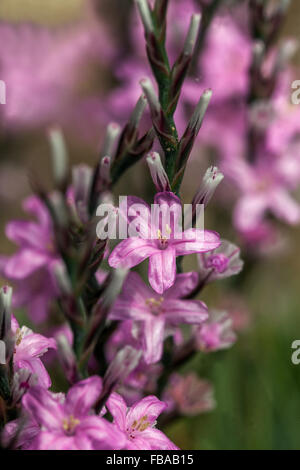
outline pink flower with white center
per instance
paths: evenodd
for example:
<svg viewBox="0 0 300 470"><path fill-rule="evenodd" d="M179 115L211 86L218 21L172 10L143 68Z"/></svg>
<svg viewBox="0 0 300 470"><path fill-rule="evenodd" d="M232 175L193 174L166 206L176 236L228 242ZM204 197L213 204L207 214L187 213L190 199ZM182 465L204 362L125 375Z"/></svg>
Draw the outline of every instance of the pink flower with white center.
<svg viewBox="0 0 300 470"><path fill-rule="evenodd" d="M51 381L49 375L44 366L40 358L43 355L50 349L56 349L56 341L52 338L47 338L39 334L34 333L32 330L24 326L20 328L16 319L13 316L11 325L12 331L15 336L15 346L13 358L14 368L15 372L21 369L25 369L31 372L37 379L40 386L47 388L51 387ZM27 388L30 388L30 377L24 382L23 380L23 389L27 383Z"/></svg>
<svg viewBox="0 0 300 470"><path fill-rule="evenodd" d="M228 313L224 311L213 310L209 312L209 319L202 325L195 330L195 335L196 343L200 350L207 352L212 351L220 350L229 348L236 340L236 336L233 330L233 322L231 317Z"/></svg>
<svg viewBox="0 0 300 470"><path fill-rule="evenodd" d="M133 320L141 324L141 336L143 343L144 359L147 365L158 362L162 356L164 340L167 334L166 327L174 327L180 324L200 324L208 318L207 308L205 304L198 300L181 300L194 290L198 282L198 275L194 272L186 273L177 275L174 285L162 295L164 296L159 295L145 284L137 273L130 272L124 284L122 292L114 304L110 313L110 318L114 320Z"/></svg>
<svg viewBox="0 0 300 470"><path fill-rule="evenodd" d="M240 250L238 246L226 240L222 240L221 245L213 251L201 254L198 255L198 262L201 279L205 280L205 282L211 282L220 279L226 278L239 273L243 267L243 262L240 258Z"/></svg>
<svg viewBox="0 0 300 470"><path fill-rule="evenodd" d="M2 276L14 283L15 288L14 292L13 305L16 307L27 307L31 318L36 322L41 322L46 318L49 305L52 299L58 295L58 290L52 272L51 266L53 261L58 259L54 246L52 224L49 213L41 200L34 196L27 198L24 202L24 209L35 217L37 221L10 221L6 227L6 234L8 238L19 246L18 252L10 257L1 256L0 261L0 271Z"/></svg>
<svg viewBox="0 0 300 470"><path fill-rule="evenodd" d="M123 398L116 393L112 393L107 402L107 407L113 417L113 422L124 435L126 438L126 443L125 448L128 450L174 450L178 449L162 432L155 428L156 420L159 415L165 410L166 404L154 396L149 396L136 403L130 408L128 408Z"/></svg>
<svg viewBox="0 0 300 470"><path fill-rule="evenodd" d="M182 209L180 199L171 192L162 192L156 194L154 199L155 215L151 217L150 208L143 200L135 197L127 197L127 207L121 206L120 211L128 221L129 227L133 224L136 229L137 236L132 236L120 242L112 252L108 261L110 266L116 268L130 268L136 266L149 257L149 265L148 276L151 287L159 294L163 293L174 284L176 275L176 257L195 253L211 251L220 245L220 238L216 232L192 228L181 231L179 225L182 215Z"/></svg>
<svg viewBox="0 0 300 470"><path fill-rule="evenodd" d="M34 442L34 448L38 450L71 450L122 449L126 442L124 434L119 430L117 426L94 414L92 409L100 395L102 388L102 383L100 377L94 376L75 384L68 392L64 402L58 400L48 391L40 387L33 387L23 398L22 403L26 411L38 424L41 429Z"/></svg>

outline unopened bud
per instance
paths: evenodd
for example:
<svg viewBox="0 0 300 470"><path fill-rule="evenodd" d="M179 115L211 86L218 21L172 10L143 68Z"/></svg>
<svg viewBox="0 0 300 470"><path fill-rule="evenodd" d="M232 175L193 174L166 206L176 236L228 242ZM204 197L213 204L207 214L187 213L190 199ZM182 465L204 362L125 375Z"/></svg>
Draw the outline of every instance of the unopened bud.
<svg viewBox="0 0 300 470"><path fill-rule="evenodd" d="M156 115L160 112L161 108L158 98L152 83L150 79L148 78L143 78L140 82L140 84L146 96L152 114Z"/></svg>
<svg viewBox="0 0 300 470"><path fill-rule="evenodd" d="M208 168L204 176L200 187L193 200L193 206L196 206L198 204L202 204L205 206L207 206L215 191L217 187L223 179L224 175L219 171L217 167L211 167Z"/></svg>
<svg viewBox="0 0 300 470"><path fill-rule="evenodd" d="M147 161L152 178L155 186L158 192L170 191L170 185L168 177L164 168L161 161L160 155L156 152L151 152L147 157Z"/></svg>
<svg viewBox="0 0 300 470"><path fill-rule="evenodd" d="M56 221L60 227L66 227L68 224L68 220L69 220L67 207L64 196L61 192L57 191L54 191L49 197L49 201L52 209L55 216Z"/></svg>
<svg viewBox="0 0 300 470"><path fill-rule="evenodd" d="M254 45L253 48L253 67L257 69L258 68L261 66L264 56L265 52L265 46L262 40L257 40Z"/></svg>
<svg viewBox="0 0 300 470"><path fill-rule="evenodd" d="M198 32L201 19L201 15L199 14L193 14L191 18L189 29L187 35L184 45L184 49L183 51L185 55L192 55L195 44L197 37Z"/></svg>
<svg viewBox="0 0 300 470"><path fill-rule="evenodd" d="M107 127L105 139L102 148L101 152L101 156L103 156L109 155L112 159L113 155L114 147L117 139L120 133L121 128L120 127L117 123L110 123Z"/></svg>
<svg viewBox="0 0 300 470"><path fill-rule="evenodd" d="M135 0L139 11L140 16L144 26L145 32L150 33L154 31L154 28L152 20L151 13L149 5L148 0Z"/></svg>
<svg viewBox="0 0 300 470"><path fill-rule="evenodd" d="M275 73L281 71L287 64L292 58L297 51L299 45L298 41L297 41L293 39L287 39L289 40L285 40L279 49L277 58L275 66Z"/></svg>
<svg viewBox="0 0 300 470"><path fill-rule="evenodd" d="M76 382L77 377L77 373L76 358L73 350L65 334L61 333L56 337L56 339L58 350L58 356L64 371L68 380L71 384Z"/></svg>
<svg viewBox="0 0 300 470"><path fill-rule="evenodd" d="M57 128L53 128L48 132L52 153L52 161L54 181L58 188L64 186L67 180L68 170L68 155L66 147L65 140L63 134L61 130Z"/></svg>
<svg viewBox="0 0 300 470"><path fill-rule="evenodd" d="M146 96L143 93L138 100L136 105L132 113L130 118L129 123L130 128L137 129L145 109L147 102Z"/></svg>
<svg viewBox="0 0 300 470"><path fill-rule="evenodd" d="M123 286L124 281L127 276L128 272L128 269L124 268L118 268L120 269L115 269L113 272L112 278L110 283L104 294L103 298L102 305L104 308L108 308L112 305L116 298L119 294Z"/></svg>
<svg viewBox="0 0 300 470"><path fill-rule="evenodd" d="M210 89L206 89L208 90L205 90L200 99L190 120L188 127L189 127L195 130L195 134L197 135L199 131L201 126L212 95L212 91Z"/></svg>
<svg viewBox="0 0 300 470"><path fill-rule="evenodd" d="M100 164L100 177L104 185L108 185L110 182L110 178L111 162L111 158L108 156L104 156L101 161Z"/></svg>
<svg viewBox="0 0 300 470"><path fill-rule="evenodd" d="M92 178L92 170L88 165L80 164L82 165L75 166L72 170L72 184L74 195L75 202L82 201L87 202L90 190Z"/></svg>
<svg viewBox="0 0 300 470"><path fill-rule="evenodd" d="M56 280L59 288L62 294L68 296L73 293L72 292L72 288L69 276L68 275L67 270L64 263L60 261L54 261L52 264L52 270Z"/></svg>
<svg viewBox="0 0 300 470"><path fill-rule="evenodd" d="M5 286L1 288L0 293L0 340L4 339L11 328L11 310L12 292L12 288L8 286Z"/></svg>
<svg viewBox="0 0 300 470"><path fill-rule="evenodd" d="M104 377L104 391L111 391L117 384L122 383L131 372L138 366L139 362L142 352L135 349L128 345L118 352L113 360L110 364L108 368Z"/></svg>

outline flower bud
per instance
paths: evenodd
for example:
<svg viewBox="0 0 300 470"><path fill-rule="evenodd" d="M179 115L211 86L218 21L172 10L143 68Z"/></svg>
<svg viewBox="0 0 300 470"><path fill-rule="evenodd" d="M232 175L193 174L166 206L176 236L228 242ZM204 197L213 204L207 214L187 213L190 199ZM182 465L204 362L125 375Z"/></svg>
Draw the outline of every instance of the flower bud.
<svg viewBox="0 0 300 470"><path fill-rule="evenodd" d="M134 109L130 117L129 124L129 128L132 129L137 129L145 109L147 102L146 96L143 93L138 100Z"/></svg>
<svg viewBox="0 0 300 470"><path fill-rule="evenodd" d="M149 5L148 0L135 0L139 11L140 16L144 26L145 30L146 33L150 33L154 31L154 28L152 20L151 13Z"/></svg>
<svg viewBox="0 0 300 470"><path fill-rule="evenodd" d="M147 161L152 178L154 184L158 192L169 191L171 190L169 180L167 175L162 164L160 156L157 152L150 152L147 157Z"/></svg>
<svg viewBox="0 0 300 470"><path fill-rule="evenodd" d="M113 155L114 146L118 137L120 133L121 128L120 127L117 123L110 123L107 127L105 139L101 150L101 156L105 157L103 156L109 155L112 159Z"/></svg>
<svg viewBox="0 0 300 470"><path fill-rule="evenodd" d="M52 161L54 180L55 183L58 188L64 187L67 181L68 171L68 155L63 134L60 129L56 128L52 128L48 134L52 152Z"/></svg>
<svg viewBox="0 0 300 470"><path fill-rule="evenodd" d="M92 178L92 169L88 166L84 164L76 165L72 170L72 186L74 193L74 197L76 204L80 201L81 202L87 202L90 190Z"/></svg>
<svg viewBox="0 0 300 470"><path fill-rule="evenodd" d="M72 294L72 288L70 280L65 266L63 262L59 261L54 261L52 264L52 270L59 288L62 294L68 296Z"/></svg>
<svg viewBox="0 0 300 470"><path fill-rule="evenodd" d="M151 81L149 78L143 78L140 82L140 84L146 96L151 112L152 115L156 116L160 113L161 109L161 107L158 98Z"/></svg>
<svg viewBox="0 0 300 470"><path fill-rule="evenodd" d="M138 366L139 362L142 352L135 349L127 345L121 350L117 353L115 357L110 364L105 374L103 383L104 391L111 391L117 384L122 383L131 372Z"/></svg>
<svg viewBox="0 0 300 470"><path fill-rule="evenodd" d="M188 128L194 129L196 135L197 135L199 131L201 126L212 95L212 90L208 89L203 92L188 125Z"/></svg>
<svg viewBox="0 0 300 470"><path fill-rule="evenodd" d="M185 42L183 51L185 55L192 55L195 44L197 37L198 32L201 19L201 15L199 14L195 14L193 15L192 15L189 28Z"/></svg>
<svg viewBox="0 0 300 470"><path fill-rule="evenodd" d="M12 292L12 288L8 286L3 286L0 291L0 339L3 340L7 335L11 328L11 310Z"/></svg>
<svg viewBox="0 0 300 470"><path fill-rule="evenodd" d="M73 384L78 380L78 376L76 362L76 358L73 350L65 334L61 333L56 337L56 339L58 350L58 356L69 383Z"/></svg>
<svg viewBox="0 0 300 470"><path fill-rule="evenodd" d="M224 175L219 171L217 167L210 166L207 170L204 176L201 184L198 191L195 196L192 203L193 208L198 204L202 204L205 206L207 206L215 191L217 187L223 179Z"/></svg>
<svg viewBox="0 0 300 470"><path fill-rule="evenodd" d="M101 161L100 164L100 177L102 181L103 186L106 186L110 184L110 179L111 161L111 157L107 156L104 156Z"/></svg>

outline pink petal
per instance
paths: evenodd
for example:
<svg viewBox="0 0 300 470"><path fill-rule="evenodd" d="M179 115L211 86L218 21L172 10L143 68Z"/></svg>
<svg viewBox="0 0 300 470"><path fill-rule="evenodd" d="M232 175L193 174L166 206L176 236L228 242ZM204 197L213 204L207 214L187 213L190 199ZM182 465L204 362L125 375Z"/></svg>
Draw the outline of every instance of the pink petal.
<svg viewBox="0 0 300 470"><path fill-rule="evenodd" d="M24 249L19 252L8 259L5 268L4 273L8 278L17 279L23 279L27 277L37 270L49 263L49 255L29 249Z"/></svg>
<svg viewBox="0 0 300 470"><path fill-rule="evenodd" d="M157 293L161 294L173 285L175 280L176 274L176 254L175 250L173 246L169 246L166 250L161 250L157 253L152 255L149 260L148 278L151 286Z"/></svg>
<svg viewBox="0 0 300 470"><path fill-rule="evenodd" d="M50 430L54 430L61 429L62 424L64 416L63 410L61 405L52 397L51 393L42 387L38 386L32 388L23 396L22 403L24 407L32 416L37 422L39 424Z"/></svg>
<svg viewBox="0 0 300 470"><path fill-rule="evenodd" d="M170 220L167 222L171 230L171 239L178 230L178 225L181 221L182 213L182 208L180 199L172 192L161 192L156 194L154 198L154 202L157 206L154 208L164 214L165 213ZM156 220L155 216L155 225L154 230L160 229L164 236L165 224L163 224L161 219Z"/></svg>
<svg viewBox="0 0 300 470"><path fill-rule="evenodd" d="M126 441L126 436L118 427L102 418L98 416L88 416L81 421L76 430L76 434L88 437L92 441L93 441L96 449L108 450L113 449L120 449L124 448Z"/></svg>
<svg viewBox="0 0 300 470"><path fill-rule="evenodd" d="M69 413L75 416L81 416L88 413L99 397L102 389L102 382L99 376L93 376L78 383L71 388L67 394L66 399L66 408L68 409Z"/></svg>
<svg viewBox="0 0 300 470"><path fill-rule="evenodd" d="M110 396L106 404L107 407L114 419L114 423L121 429L125 431L126 429L126 420L127 406L125 401L122 396L114 392L110 395Z"/></svg>
<svg viewBox="0 0 300 470"><path fill-rule="evenodd" d="M174 241L173 245L176 249L176 256L188 255L192 253L205 252L210 251L218 247L221 243L219 234L213 231L210 231L191 228L183 232L183 236L182 240Z"/></svg>
<svg viewBox="0 0 300 470"><path fill-rule="evenodd" d="M156 397L151 395L144 398L132 406L127 415L127 426L131 426L134 421L139 421L142 417L147 416L147 420L150 424L154 424L161 413L166 409L167 405ZM142 437L145 435L143 433Z"/></svg>
<svg viewBox="0 0 300 470"><path fill-rule="evenodd" d="M144 359L147 364L152 364L157 362L161 359L163 351L164 332L165 328L165 320L161 317L157 317L153 316L145 321L144 328Z"/></svg>
<svg viewBox="0 0 300 470"><path fill-rule="evenodd" d="M34 333L24 336L21 342L19 347L17 347L17 351L18 355L25 357L29 357L30 358L36 356L40 356L47 352L48 349L57 349L56 341L52 338L48 338L44 336Z"/></svg>
<svg viewBox="0 0 300 470"><path fill-rule="evenodd" d="M273 212L277 217L290 224L297 224L300 219L300 207L298 203L294 200L292 198L287 192L280 188L276 188L271 197L270 206Z"/></svg>
<svg viewBox="0 0 300 470"><path fill-rule="evenodd" d="M164 304L165 311L163 315L166 321L171 322L176 325L181 323L190 324L199 324L208 319L208 311L206 305L202 302L198 300L188 300L168 299Z"/></svg>
<svg viewBox="0 0 300 470"><path fill-rule="evenodd" d="M46 246L49 240L48 234L43 233L40 227L36 223L27 221L10 221L6 226L5 232L7 237L12 241L19 245L23 247L33 247L42 251L46 251Z"/></svg>
<svg viewBox="0 0 300 470"><path fill-rule="evenodd" d="M108 262L111 267L116 268L130 268L135 266L139 264L147 258L155 253L159 251L154 245L151 241L136 237L137 238L129 238L122 241L116 246L109 257Z"/></svg>
<svg viewBox="0 0 300 470"><path fill-rule="evenodd" d="M26 369L37 375L38 379L38 385L39 385L44 388L47 389L51 386L51 380L49 375L41 360L38 358L26 358L28 359L23 359L15 360L14 358L14 363L15 369Z"/></svg>
<svg viewBox="0 0 300 470"><path fill-rule="evenodd" d="M164 299L172 298L174 299L179 298L183 298L189 295L196 287L198 283L199 278L199 274L196 272L189 272L177 274L175 281L172 287L169 288L164 294Z"/></svg>
<svg viewBox="0 0 300 470"><path fill-rule="evenodd" d="M142 433L143 439L147 440L150 449L153 450L177 450L179 449L173 442L169 440L166 435L157 429L153 428L148 428Z"/></svg>
<svg viewBox="0 0 300 470"><path fill-rule="evenodd" d="M149 312L149 308L146 306L145 301L143 303L131 301L124 301L121 299L117 299L112 308L109 314L109 318L112 320L138 320L136 321L146 320L150 314Z"/></svg>

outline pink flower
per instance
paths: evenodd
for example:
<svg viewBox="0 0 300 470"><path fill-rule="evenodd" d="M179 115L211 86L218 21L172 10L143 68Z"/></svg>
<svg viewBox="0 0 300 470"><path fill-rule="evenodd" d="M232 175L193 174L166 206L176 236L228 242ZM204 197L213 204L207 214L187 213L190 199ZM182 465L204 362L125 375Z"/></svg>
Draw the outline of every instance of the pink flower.
<svg viewBox="0 0 300 470"><path fill-rule="evenodd" d="M112 393L107 402L107 407L113 417L113 422L124 434L126 438L126 450L174 450L178 449L162 432L155 428L156 420L159 415L165 410L166 404L161 401L154 396L149 396L136 403L128 409L124 399L116 393Z"/></svg>
<svg viewBox="0 0 300 470"><path fill-rule="evenodd" d="M199 327L195 331L195 335L197 346L203 351L214 351L229 348L236 340L236 336L233 330L233 322L231 317L227 312L223 311L213 310L209 312L209 319Z"/></svg>
<svg viewBox="0 0 300 470"><path fill-rule="evenodd" d="M126 442L124 434L114 425L99 416L93 414L91 409L99 397L102 388L101 379L96 375L78 383L70 389L67 394L64 402L58 400L48 391L40 387L33 387L24 397L22 401L24 408L28 413L39 425L41 429L34 442L34 448L38 450L84 450L107 449L119 449L123 448Z"/></svg>
<svg viewBox="0 0 300 470"><path fill-rule="evenodd" d="M180 300L192 292L196 286L198 281L197 273L191 272L177 275L174 285L161 296L147 286L141 279L137 273L130 272L124 284L123 289L119 297L114 304L110 313L110 318L116 320L127 320L129 319L141 324L141 332L142 344L144 352L144 359L147 364L158 362L161 358L163 349L163 344L167 327L173 327L180 324L199 324L207 319L207 308L204 303L198 300Z"/></svg>
<svg viewBox="0 0 300 470"><path fill-rule="evenodd" d="M193 416L214 409L215 403L213 396L213 392L211 384L205 380L199 379L195 373L192 372L184 376L175 373L171 377L164 393L164 400L168 402L168 412L172 411L175 407L182 414Z"/></svg>
<svg viewBox="0 0 300 470"><path fill-rule="evenodd" d="M241 192L241 196L237 203L234 212L234 223L237 229L243 234L252 233L256 230L260 232L264 226L266 213L270 211L274 216L283 221L290 224L297 224L300 220L300 205L290 196L286 182L278 170L278 165L274 164L274 156L268 158L264 157L256 165L251 165L241 158L237 158L229 160L224 163L224 170L237 185Z"/></svg>
<svg viewBox="0 0 300 470"><path fill-rule="evenodd" d="M10 257L1 257L0 264L0 269L2 276L14 282L15 288L13 301L15 307L27 307L30 315L33 320L37 322L43 321L46 317L50 301L57 296L58 292L51 268L52 262L58 258L54 247L52 225L50 217L46 208L42 202L36 197L32 196L25 200L23 206L26 211L36 217L37 221L11 221L6 228L6 234L8 238L19 246L18 252Z"/></svg>
<svg viewBox="0 0 300 470"><path fill-rule="evenodd" d="M40 358L43 355L50 349L56 349L56 341L52 338L47 338L39 334L33 333L33 331L24 326L20 328L16 319L12 316L12 331L15 336L15 348L13 358L14 368L15 372L21 369L25 369L29 371L37 377L38 384L43 387L49 388L51 385L51 380ZM21 388L26 389L30 387L30 377L27 379L19 382Z"/></svg>
<svg viewBox="0 0 300 470"><path fill-rule="evenodd" d="M108 261L111 267L118 268L130 268L139 264L149 257L149 266L148 275L151 286L156 292L161 294L174 284L176 275L176 257L193 253L209 251L218 247L220 243L219 235L215 232L191 228L182 232L179 231L179 222L182 215L182 208L179 198L171 192L163 192L155 195L154 202L156 208L164 214L169 214L168 223L164 224L163 218L153 217L159 220L151 220L150 207L141 199L134 197L127 198L127 208L122 210L130 225L138 222L137 231L139 235L121 241L111 254Z"/></svg>
<svg viewBox="0 0 300 470"><path fill-rule="evenodd" d="M226 240L222 240L221 245L213 251L199 254L198 257L198 264L201 278L205 279L206 282L211 282L215 280L226 278L239 273L243 267L243 262L240 258L240 248Z"/></svg>
<svg viewBox="0 0 300 470"><path fill-rule="evenodd" d="M220 101L232 97L243 96L247 93L249 78L249 69L252 58L252 44L248 36L239 27L229 15L218 17L214 20L210 28L205 49L201 60L200 67L203 77L201 83L204 88L212 88L214 93L214 101Z"/></svg>
<svg viewBox="0 0 300 470"><path fill-rule="evenodd" d="M1 77L7 85L7 103L2 110L4 127L11 129L20 129L44 126L54 122L63 122L70 114L79 98L76 88L80 79L80 71L89 63L95 59L103 56L103 51L107 50L107 44L96 22L89 21L78 26L53 30L35 25L0 23L0 49Z"/></svg>

